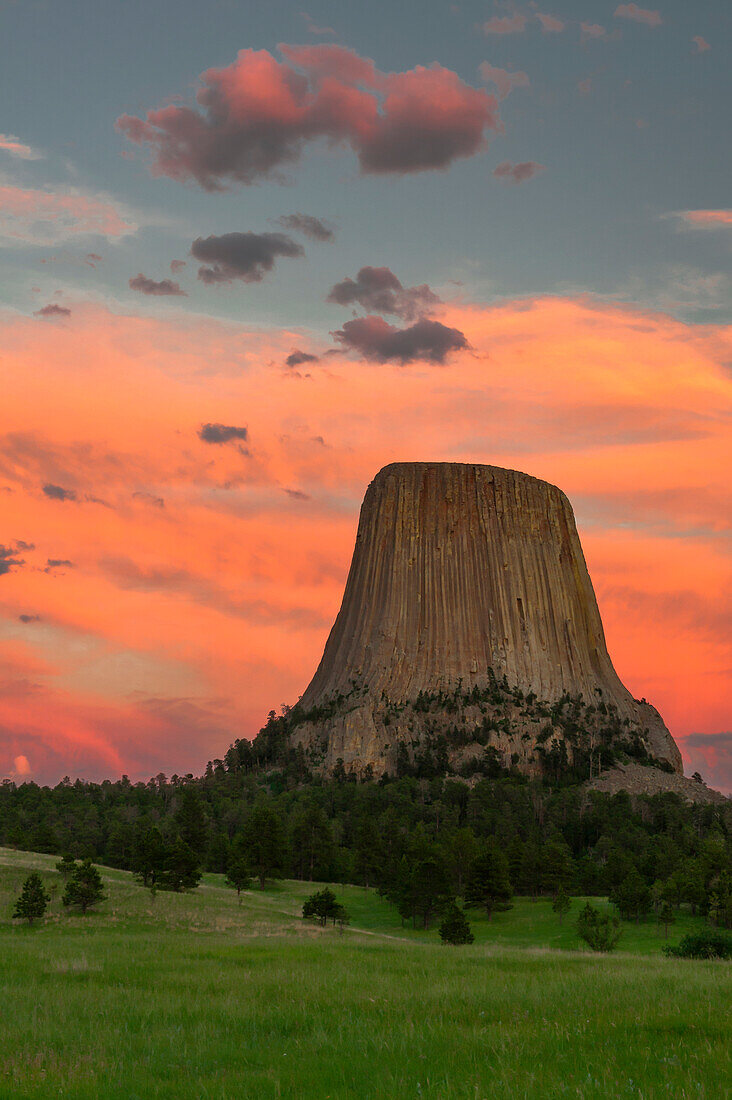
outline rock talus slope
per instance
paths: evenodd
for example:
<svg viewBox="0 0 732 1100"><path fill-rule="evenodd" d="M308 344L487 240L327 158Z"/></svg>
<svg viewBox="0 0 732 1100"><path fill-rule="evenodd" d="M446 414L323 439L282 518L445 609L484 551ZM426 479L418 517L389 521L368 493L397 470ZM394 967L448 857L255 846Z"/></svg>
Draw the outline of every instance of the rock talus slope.
<svg viewBox="0 0 732 1100"><path fill-rule="evenodd" d="M649 704L636 702L617 676L607 651L601 619L568 499L557 487L522 473L486 465L447 463L395 463L382 469L368 488L362 507L354 553L341 607L315 675L300 701L302 712L328 715L303 724L295 740L307 748L320 745L323 768L330 769L338 758L358 771L370 765L376 775L389 770L399 739L418 743L426 727L403 707L423 694L485 687L494 678L549 703L567 695L610 706L628 729L640 731L650 754L682 771L679 751L657 712ZM520 756L519 767L531 772L534 730L528 737L510 733L505 722L494 740L497 750ZM462 709L460 720L469 724L478 716Z"/></svg>

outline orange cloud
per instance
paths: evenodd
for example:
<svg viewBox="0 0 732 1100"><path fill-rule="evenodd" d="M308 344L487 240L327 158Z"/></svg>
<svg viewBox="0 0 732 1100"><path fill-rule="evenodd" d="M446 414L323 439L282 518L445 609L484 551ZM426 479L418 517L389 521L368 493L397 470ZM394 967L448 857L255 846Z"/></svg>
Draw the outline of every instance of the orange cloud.
<svg viewBox="0 0 732 1100"><path fill-rule="evenodd" d="M427 458L486 462L521 469L561 485L573 502L616 667L634 692L655 702L678 738L729 729L730 631L716 594L730 590L732 569L723 548L730 531L730 430L729 329L684 324L667 315L585 299L539 298L484 306L455 302L436 308L440 323L463 332L470 347L441 364L356 362L314 333L256 330L190 315L160 319L120 315L77 301L62 327L9 313L4 319L4 392L0 418L0 483L6 544L24 548L0 579L0 662L7 674L0 697L0 774L12 771L15 756L26 755L39 779L71 772L93 776L199 770L235 737L253 735L270 708L296 700L313 672L342 596L363 491L377 470L389 461ZM203 425L247 425L247 439L214 446L200 436ZM302 376L282 364L298 344L321 356ZM48 483L75 494L61 501L43 492ZM49 560L74 564L49 569Z"/></svg>

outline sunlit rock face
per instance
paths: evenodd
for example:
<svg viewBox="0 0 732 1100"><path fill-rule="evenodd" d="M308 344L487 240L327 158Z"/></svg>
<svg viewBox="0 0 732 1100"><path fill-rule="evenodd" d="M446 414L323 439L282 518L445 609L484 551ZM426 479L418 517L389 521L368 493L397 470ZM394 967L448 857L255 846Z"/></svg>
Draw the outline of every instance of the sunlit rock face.
<svg viewBox="0 0 732 1100"><path fill-rule="evenodd" d="M569 501L557 487L522 473L491 466L453 463L395 463L382 469L368 488L362 507L356 543L343 601L318 668L299 705L305 719L294 728L294 744L301 744L321 770L330 771L339 759L353 771L394 772L397 753L414 755L424 741L445 736L452 766L485 751L487 744L508 763L529 774L546 768L546 752L563 745L569 762L582 749L572 739L600 736L605 714L613 717L604 740L638 735L649 754L682 772L679 750L654 707L635 701L616 674L606 648L602 624ZM555 703L572 698L577 732L558 718ZM480 726L484 733L471 740L471 730Z"/></svg>

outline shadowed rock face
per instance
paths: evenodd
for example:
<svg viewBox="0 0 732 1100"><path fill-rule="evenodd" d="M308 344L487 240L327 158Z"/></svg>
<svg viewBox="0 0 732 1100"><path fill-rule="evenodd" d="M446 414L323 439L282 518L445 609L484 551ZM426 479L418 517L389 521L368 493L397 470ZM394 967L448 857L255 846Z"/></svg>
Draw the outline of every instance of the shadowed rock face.
<svg viewBox="0 0 732 1100"><path fill-rule="evenodd" d="M306 724L297 739L304 745L327 741L323 765L331 768L338 757L358 771L370 764L376 775L389 769L396 741L408 734L412 743L420 736L419 721L404 728L384 718L384 705L399 705L462 683L462 691L487 685L490 674L549 703L567 695L613 705L626 726L641 733L650 753L681 771L680 753L656 711L646 703L636 703L617 676L607 652L601 619L568 499L558 488L525 474L492 466L450 463L395 463L382 469L368 488L362 507L355 549L341 608L314 677L300 701L304 712L324 706L340 695L350 700L324 721ZM530 738L523 737L520 768L531 772ZM498 747L507 753L522 730Z"/></svg>

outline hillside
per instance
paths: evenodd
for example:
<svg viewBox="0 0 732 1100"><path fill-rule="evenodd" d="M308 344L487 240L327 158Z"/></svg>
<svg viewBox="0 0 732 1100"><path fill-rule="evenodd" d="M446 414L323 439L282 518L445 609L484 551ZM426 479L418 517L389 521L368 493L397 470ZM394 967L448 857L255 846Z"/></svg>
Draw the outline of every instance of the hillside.
<svg viewBox="0 0 732 1100"><path fill-rule="evenodd" d="M547 903L518 902L515 910L475 924L477 944L466 948L441 947L433 934L404 931L392 911L370 891L333 886L353 912L352 926L343 933L303 924L297 913L310 884L286 882L244 895L242 904L211 875L194 894L158 894L154 901L125 872L103 869L109 900L86 917L62 914L54 858L0 849L0 934L5 944L0 986L4 1006L0 1093L29 1100L63 1093L82 1100L103 1097L197 1098L365 1098L499 1098L562 1096L602 1097L631 1095L641 1080L645 1097L722 1096L731 1066L725 1016L732 988L728 965L667 960L658 953L662 938L648 926L628 929L621 953L601 958L578 951L568 917L561 933ZM50 919L37 928L10 927L9 903L29 869L39 869L53 896Z"/></svg>

